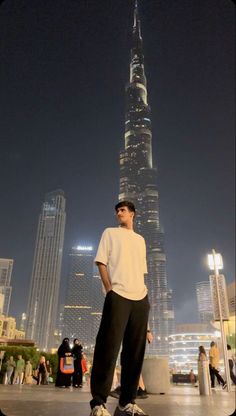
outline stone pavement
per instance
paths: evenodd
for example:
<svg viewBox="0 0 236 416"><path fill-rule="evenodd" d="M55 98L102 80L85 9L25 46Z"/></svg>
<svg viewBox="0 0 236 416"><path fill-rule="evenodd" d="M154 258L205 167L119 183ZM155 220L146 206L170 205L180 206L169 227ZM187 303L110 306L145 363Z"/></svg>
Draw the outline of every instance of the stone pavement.
<svg viewBox="0 0 236 416"><path fill-rule="evenodd" d="M80 390L76 389L59 389L54 387L54 385L47 386L25 385L0 385L0 407L7 416L89 416L90 410L88 403L90 399L89 390L87 386ZM213 391L212 396L208 397L199 395L198 388L191 386L172 386L169 395L150 395L148 399L137 400L137 404L147 412L149 416L227 416L232 415L235 409L235 387L231 393L223 391L219 388ZM113 414L118 400L109 397L107 406L109 411Z"/></svg>

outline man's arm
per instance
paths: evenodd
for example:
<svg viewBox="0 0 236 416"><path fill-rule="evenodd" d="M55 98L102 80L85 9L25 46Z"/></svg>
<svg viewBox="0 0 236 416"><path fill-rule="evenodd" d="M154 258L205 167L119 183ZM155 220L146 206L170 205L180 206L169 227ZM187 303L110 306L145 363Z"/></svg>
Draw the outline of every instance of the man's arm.
<svg viewBox="0 0 236 416"><path fill-rule="evenodd" d="M107 266L105 264L98 262L95 263L97 264L99 271L99 273L101 277L102 282L105 288L107 294L111 289L112 291L112 286L110 280L107 269Z"/></svg>

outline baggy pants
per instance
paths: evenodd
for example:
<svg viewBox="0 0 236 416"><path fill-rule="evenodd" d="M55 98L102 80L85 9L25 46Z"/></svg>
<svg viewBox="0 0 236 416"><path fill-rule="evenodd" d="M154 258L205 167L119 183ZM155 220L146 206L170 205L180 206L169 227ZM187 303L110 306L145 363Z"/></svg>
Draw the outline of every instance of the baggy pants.
<svg viewBox="0 0 236 416"><path fill-rule="evenodd" d="M91 407L105 403L110 392L111 387L118 354L122 342L121 363L121 393L119 402L122 407L129 403L134 403L137 393L138 384L143 362L145 350L148 316L150 306L147 297L139 301L129 300L110 290L106 296L104 304L102 317L100 326L96 341L91 377L91 392L93 399L90 403Z"/></svg>
<svg viewBox="0 0 236 416"><path fill-rule="evenodd" d="M210 373L211 383L211 387L214 387L215 385L215 375L217 379L217 380L220 384L224 385L225 382L219 373L219 371L215 368L210 365L209 364Z"/></svg>

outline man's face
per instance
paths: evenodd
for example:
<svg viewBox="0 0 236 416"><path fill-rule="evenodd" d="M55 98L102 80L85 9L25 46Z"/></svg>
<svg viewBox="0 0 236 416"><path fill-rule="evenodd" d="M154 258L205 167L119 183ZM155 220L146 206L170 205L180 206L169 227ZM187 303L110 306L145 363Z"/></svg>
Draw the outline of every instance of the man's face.
<svg viewBox="0 0 236 416"><path fill-rule="evenodd" d="M131 224L132 224L134 216L134 212L130 211L129 211L128 207L124 206L119 208L118 208L116 212L116 216L120 225L127 226Z"/></svg>

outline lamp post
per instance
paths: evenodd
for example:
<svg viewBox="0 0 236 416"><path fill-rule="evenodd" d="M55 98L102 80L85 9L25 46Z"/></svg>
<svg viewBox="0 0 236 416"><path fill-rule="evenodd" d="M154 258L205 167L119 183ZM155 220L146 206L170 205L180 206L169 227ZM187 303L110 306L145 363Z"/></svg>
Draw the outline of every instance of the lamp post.
<svg viewBox="0 0 236 416"><path fill-rule="evenodd" d="M229 319L228 315L228 311L227 298L226 293L221 293L226 291L224 285L225 281L224 280L224 276L219 274L219 270L223 269L223 261L222 257L220 253L216 253L214 249L212 249L212 254L208 254L208 265L210 270L214 270L214 275L210 277L211 288L212 292L216 295L213 299L214 315L215 320L219 320L220 322L221 339L222 339L223 352L225 371L227 386L227 391L230 392L231 390L231 384L229 367L226 338L224 328L224 321ZM221 291L220 293L219 280L221 277ZM223 310L224 312L224 317L223 314Z"/></svg>

